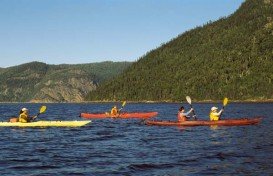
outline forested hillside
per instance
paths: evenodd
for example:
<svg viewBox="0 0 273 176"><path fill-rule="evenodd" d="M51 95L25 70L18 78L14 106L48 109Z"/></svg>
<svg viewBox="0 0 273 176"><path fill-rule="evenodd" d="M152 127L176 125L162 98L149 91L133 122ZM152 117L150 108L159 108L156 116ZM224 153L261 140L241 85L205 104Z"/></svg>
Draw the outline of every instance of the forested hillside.
<svg viewBox="0 0 273 176"><path fill-rule="evenodd" d="M110 79L120 73L130 65L132 64L128 62L107 62L86 64L70 65L50 65L39 62L33 62L25 64L17 66L1 69L0 70L0 101L3 102L64 102L76 102L83 101L88 92L96 89L99 84L103 81Z"/></svg>
<svg viewBox="0 0 273 176"><path fill-rule="evenodd" d="M193 29L182 34L156 49L149 52L135 63L130 66L125 72L112 81L107 81L99 87L96 91L91 91L86 100L126 100L143 101L147 100L164 101L179 101L184 100L186 95L190 95L196 100L219 100L226 96L234 100L262 100L273 99L273 86L272 82L273 76L273 0L246 0L236 12L229 16Z"/></svg>

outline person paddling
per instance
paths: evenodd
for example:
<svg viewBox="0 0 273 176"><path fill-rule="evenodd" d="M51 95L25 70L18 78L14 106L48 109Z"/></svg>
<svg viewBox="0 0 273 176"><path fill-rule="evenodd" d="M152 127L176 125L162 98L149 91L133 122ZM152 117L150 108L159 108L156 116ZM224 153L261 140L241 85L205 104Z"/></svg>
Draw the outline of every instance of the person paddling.
<svg viewBox="0 0 273 176"><path fill-rule="evenodd" d="M122 104L122 107L119 109L118 110L117 105L114 105L112 109L111 110L110 114L112 117L118 118L120 115L121 111L124 107L126 105L126 101L125 100ZM109 115L109 114L110 113L106 112L107 115Z"/></svg>
<svg viewBox="0 0 273 176"><path fill-rule="evenodd" d="M177 119L178 117L178 122L182 122L187 120L188 117L187 116L192 112L193 112L194 109L192 108L187 112L185 114L185 110L183 106L182 105L179 109Z"/></svg>
<svg viewBox="0 0 273 176"><path fill-rule="evenodd" d="M210 113L210 120L212 121L216 121L220 120L220 117L224 110L222 109L218 112L217 113L218 108L216 107L212 107Z"/></svg>
<svg viewBox="0 0 273 176"><path fill-rule="evenodd" d="M111 115L114 116L118 115L119 113L119 109L118 111L116 104L111 110Z"/></svg>
<svg viewBox="0 0 273 176"><path fill-rule="evenodd" d="M18 121L22 123L26 123L30 122L37 117L37 115L32 117L30 117L28 113L28 109L27 108L23 108L20 110L20 114L18 120Z"/></svg>

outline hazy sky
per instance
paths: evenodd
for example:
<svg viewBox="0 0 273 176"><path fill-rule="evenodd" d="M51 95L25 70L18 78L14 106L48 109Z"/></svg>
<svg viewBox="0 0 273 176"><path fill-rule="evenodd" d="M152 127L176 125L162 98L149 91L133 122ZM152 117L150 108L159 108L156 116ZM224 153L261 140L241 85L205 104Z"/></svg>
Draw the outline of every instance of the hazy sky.
<svg viewBox="0 0 273 176"><path fill-rule="evenodd" d="M72 64L77 63L83 63L98 62L107 60L118 61L134 61L150 50L157 47L189 29L205 24L210 20L214 21L222 17L230 15L239 8L243 0L0 0L0 67L6 67L32 61L40 61L52 64L68 63Z"/></svg>

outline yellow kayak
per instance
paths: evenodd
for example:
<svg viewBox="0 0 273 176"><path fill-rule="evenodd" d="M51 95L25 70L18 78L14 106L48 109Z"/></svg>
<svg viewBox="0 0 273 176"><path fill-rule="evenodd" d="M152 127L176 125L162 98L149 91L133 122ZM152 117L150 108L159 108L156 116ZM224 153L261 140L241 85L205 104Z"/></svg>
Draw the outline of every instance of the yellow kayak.
<svg viewBox="0 0 273 176"><path fill-rule="evenodd" d="M34 122L25 123L17 122L0 122L0 127L78 127L83 126L91 122L92 121L36 121Z"/></svg>

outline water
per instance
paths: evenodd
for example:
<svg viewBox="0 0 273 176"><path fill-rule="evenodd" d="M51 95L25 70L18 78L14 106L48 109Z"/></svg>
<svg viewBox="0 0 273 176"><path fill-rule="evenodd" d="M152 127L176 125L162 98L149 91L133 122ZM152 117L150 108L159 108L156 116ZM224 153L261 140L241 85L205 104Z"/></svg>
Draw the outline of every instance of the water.
<svg viewBox="0 0 273 176"><path fill-rule="evenodd" d="M211 127L195 127L187 128L146 126L139 120L127 120L115 119L93 120L92 124L79 128L22 128L0 127L0 176L11 175L94 175L98 176L113 175L139 175L143 176L160 175L237 175L273 175L273 133L272 129L273 121L273 103L243 103L234 103L227 106L222 118L232 117L232 118L264 116L262 124L251 126L209 128ZM113 104L46 104L48 108L46 113L38 117L39 120L81 120L78 116L80 112L103 112L110 109ZM176 120L176 112L181 104L168 104L127 104L124 110L129 111L159 111L157 119ZM20 108L27 107L32 115L37 113L41 104L0 104L1 121L6 121L12 116L16 115ZM211 106L216 104L193 104L199 119L208 119L207 115ZM188 110L188 104L184 104Z"/></svg>

